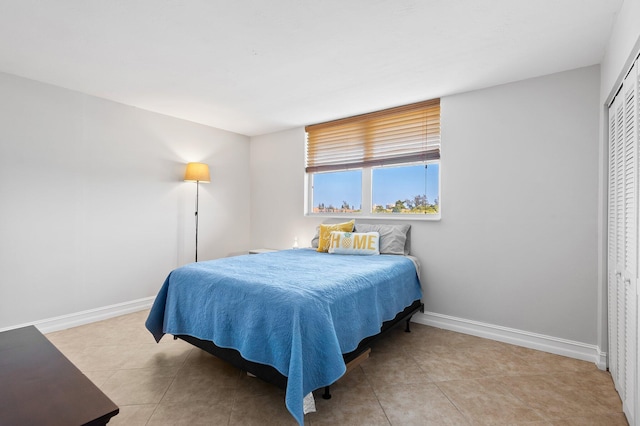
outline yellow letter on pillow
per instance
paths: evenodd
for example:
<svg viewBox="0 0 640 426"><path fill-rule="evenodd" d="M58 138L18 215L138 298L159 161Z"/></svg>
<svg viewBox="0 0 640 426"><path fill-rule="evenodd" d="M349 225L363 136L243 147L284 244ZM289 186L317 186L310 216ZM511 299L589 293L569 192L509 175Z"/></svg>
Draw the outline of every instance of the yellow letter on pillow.
<svg viewBox="0 0 640 426"><path fill-rule="evenodd" d="M340 234L336 233L337 234L331 234L330 247L332 248L336 248L340 247L340 243L341 237L340 239Z"/></svg>
<svg viewBox="0 0 640 426"><path fill-rule="evenodd" d="M363 249L365 248L366 240L367 236L365 235L355 235L354 240L354 248L357 249Z"/></svg>
<svg viewBox="0 0 640 426"><path fill-rule="evenodd" d="M370 250L375 250L375 246L374 244L375 240L375 236L373 235L368 235L367 241L368 241L367 245L367 249Z"/></svg>

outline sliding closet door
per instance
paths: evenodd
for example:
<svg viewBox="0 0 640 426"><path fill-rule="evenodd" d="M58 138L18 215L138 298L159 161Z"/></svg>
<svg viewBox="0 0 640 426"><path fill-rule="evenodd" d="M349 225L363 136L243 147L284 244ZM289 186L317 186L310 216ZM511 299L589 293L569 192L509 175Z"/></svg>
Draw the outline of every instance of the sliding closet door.
<svg viewBox="0 0 640 426"><path fill-rule="evenodd" d="M621 183L621 177L619 177L618 156L616 147L619 140L618 134L621 127L618 123L623 117L621 97L617 96L609 108L609 158L608 213L608 313L609 335L609 369L616 387L620 393L619 346L618 331L619 325L618 286L618 253L619 249L618 240L618 228L621 228L620 223L617 219L618 207L618 188Z"/></svg>
<svg viewBox="0 0 640 426"><path fill-rule="evenodd" d="M638 181L639 161L640 103L639 82L640 78L636 64L626 78L620 90L609 109L609 146L608 249L609 364L613 380L623 402L623 409L631 425L639 424L637 416L638 408L638 342L638 269L639 265L638 256L639 227L638 208L639 188Z"/></svg>
<svg viewBox="0 0 640 426"><path fill-rule="evenodd" d="M635 417L636 405L638 397L637 390L637 335L638 327L637 304L638 255L638 182L638 87L637 64L632 69L623 86L624 94L624 214L624 253L623 286L622 290L625 306L625 319L626 323L624 327L625 337L625 377L624 408L631 424Z"/></svg>
<svg viewBox="0 0 640 426"><path fill-rule="evenodd" d="M610 340L609 345L609 367L617 390L624 401L624 391L625 365L624 359L626 352L624 335L625 317L624 312L625 308L624 299L621 295L623 282L622 275L624 255L624 155L624 101L619 92L609 110L610 123L609 142L609 230L608 253L609 327Z"/></svg>
<svg viewBox="0 0 640 426"><path fill-rule="evenodd" d="M636 331L635 335L636 343L635 358L636 356L635 374L635 408L634 415L636 426L640 426L640 212L637 211L636 214L638 218L636 224L638 231L636 235L638 239L636 242L638 249L636 258L638 262L636 266L637 272L635 283L635 297L636 303L635 313L636 317L635 322ZM637 147L637 152L636 150L638 168L636 177L640 180L640 64L636 61L635 69L636 75L636 125L637 129L636 133ZM636 194L640 195L640 184L638 184ZM636 205L640 210L640 201Z"/></svg>

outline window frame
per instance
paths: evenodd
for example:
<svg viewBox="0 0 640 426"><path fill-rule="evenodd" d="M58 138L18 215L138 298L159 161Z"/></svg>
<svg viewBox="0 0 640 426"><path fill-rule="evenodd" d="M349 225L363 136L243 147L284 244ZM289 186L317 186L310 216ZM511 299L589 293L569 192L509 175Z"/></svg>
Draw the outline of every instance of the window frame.
<svg viewBox="0 0 640 426"><path fill-rule="evenodd" d="M378 166L355 168L348 168L341 170L334 170L323 173L338 172L352 170L362 170L362 192L361 197L362 207L360 213L344 213L340 212L322 213L313 211L313 176L324 172L309 173L305 173L305 216L335 218L356 218L386 220L423 221L441 221L442 209L441 184L442 166L442 158L435 160L412 162L383 166ZM427 165L430 164L438 164L438 214L392 213L373 213L373 170L388 167L400 167L420 165Z"/></svg>

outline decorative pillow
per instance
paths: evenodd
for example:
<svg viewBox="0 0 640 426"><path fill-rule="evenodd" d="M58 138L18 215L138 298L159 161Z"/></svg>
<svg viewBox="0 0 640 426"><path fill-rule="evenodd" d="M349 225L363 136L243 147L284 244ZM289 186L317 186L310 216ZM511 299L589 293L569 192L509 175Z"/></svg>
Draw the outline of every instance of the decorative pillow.
<svg viewBox="0 0 640 426"><path fill-rule="evenodd" d="M408 236L411 225L403 224L399 225L377 224L366 224L358 223L355 227L355 232L376 232L380 233L379 250L381 254L385 254L408 255L410 251L410 245Z"/></svg>
<svg viewBox="0 0 640 426"><path fill-rule="evenodd" d="M358 233L333 231L331 233L330 246L328 252L334 254L365 255L379 255L379 232Z"/></svg>
<svg viewBox="0 0 640 426"><path fill-rule="evenodd" d="M318 247L317 250L319 252L327 252L329 248L331 233L333 231L352 232L354 226L355 220L350 220L352 221L342 223L334 224L321 224L320 226Z"/></svg>

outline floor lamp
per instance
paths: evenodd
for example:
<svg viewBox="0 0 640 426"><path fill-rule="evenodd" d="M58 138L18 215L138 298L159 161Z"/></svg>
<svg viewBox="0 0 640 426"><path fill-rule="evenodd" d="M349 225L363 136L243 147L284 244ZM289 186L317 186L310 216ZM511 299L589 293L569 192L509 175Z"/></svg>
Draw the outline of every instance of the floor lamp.
<svg viewBox="0 0 640 426"><path fill-rule="evenodd" d="M195 217L195 262L199 261L198 260L198 211L199 189L199 183L210 183L210 177L208 164L191 162L187 164L187 165L184 177L184 181L196 183L196 194Z"/></svg>

